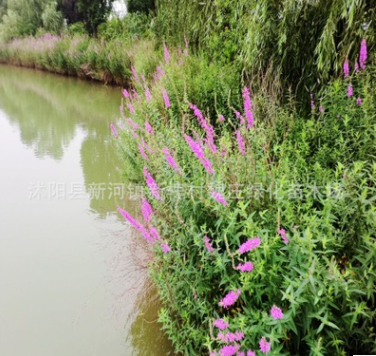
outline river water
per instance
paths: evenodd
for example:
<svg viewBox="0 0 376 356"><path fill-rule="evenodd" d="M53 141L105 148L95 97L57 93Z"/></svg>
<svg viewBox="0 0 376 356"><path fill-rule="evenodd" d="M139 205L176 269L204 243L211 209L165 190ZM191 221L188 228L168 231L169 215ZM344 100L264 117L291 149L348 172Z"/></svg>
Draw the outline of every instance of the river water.
<svg viewBox="0 0 376 356"><path fill-rule="evenodd" d="M0 65L0 356L123 356L136 355L166 356L172 348L156 323L158 304L155 292L148 281L146 267L149 257L142 242L115 210L118 205L138 216L137 197L130 194L126 185L121 183L116 155L109 125L118 121L122 90L30 70Z"/></svg>

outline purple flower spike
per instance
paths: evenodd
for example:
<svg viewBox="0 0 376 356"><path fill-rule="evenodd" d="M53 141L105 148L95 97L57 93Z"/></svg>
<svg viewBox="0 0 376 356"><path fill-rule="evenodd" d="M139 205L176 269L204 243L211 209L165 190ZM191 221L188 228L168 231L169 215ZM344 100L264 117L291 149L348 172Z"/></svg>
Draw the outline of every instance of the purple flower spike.
<svg viewBox="0 0 376 356"><path fill-rule="evenodd" d="M125 89L123 89L123 93L122 91L124 97L127 98L131 97L130 96L129 92Z"/></svg>
<svg viewBox="0 0 376 356"><path fill-rule="evenodd" d="M110 126L113 136L116 138L118 137L115 127L112 123Z"/></svg>
<svg viewBox="0 0 376 356"><path fill-rule="evenodd" d="M219 306L226 308L227 308L232 305L236 302L241 293L241 290L239 289L236 291L231 291L219 302Z"/></svg>
<svg viewBox="0 0 376 356"><path fill-rule="evenodd" d="M270 313L273 319L281 319L283 318L283 314L281 310L281 309L274 305L273 306L270 311Z"/></svg>
<svg viewBox="0 0 376 356"><path fill-rule="evenodd" d="M222 347L219 351L219 355L222 356L231 356L236 354L239 350L240 346L236 344L237 345L229 345Z"/></svg>
<svg viewBox="0 0 376 356"><path fill-rule="evenodd" d="M167 243L162 243L161 245L164 253L166 254L166 253L171 251L171 249L168 245Z"/></svg>
<svg viewBox="0 0 376 356"><path fill-rule="evenodd" d="M206 234L204 237L205 246L208 252L213 252L215 251L213 247L212 248L212 244L210 239Z"/></svg>
<svg viewBox="0 0 376 356"><path fill-rule="evenodd" d="M358 97L356 101L357 105L362 105L362 101L360 97Z"/></svg>
<svg viewBox="0 0 376 356"><path fill-rule="evenodd" d="M213 192L212 195L213 198L218 202L224 205L225 206L229 205L228 204L227 202L222 195L218 192Z"/></svg>
<svg viewBox="0 0 376 356"><path fill-rule="evenodd" d="M167 47L165 43L164 45L164 57L167 64L170 64L169 57L169 52Z"/></svg>
<svg viewBox="0 0 376 356"><path fill-rule="evenodd" d="M242 94L243 98L243 102L245 114L247 121L247 125L248 129L251 129L253 127L254 123L253 113L251 109L251 105L250 94L249 90L246 86L243 90Z"/></svg>
<svg viewBox="0 0 376 356"><path fill-rule="evenodd" d="M240 254L243 254L252 250L256 249L261 244L261 240L260 237L255 237L257 238L250 239L240 245L239 250L238 250Z"/></svg>
<svg viewBox="0 0 376 356"><path fill-rule="evenodd" d="M349 75L350 70L349 69L349 64L348 59L346 59L343 65L344 78L345 77L346 79Z"/></svg>
<svg viewBox="0 0 376 356"><path fill-rule="evenodd" d="M286 236L286 231L282 228L278 230L278 233L283 241L284 241L285 244L288 244L289 242L288 238Z"/></svg>
<svg viewBox="0 0 376 356"><path fill-rule="evenodd" d="M122 216L135 228L140 231L141 229L141 224L138 223L128 212L123 209L119 207L117 209Z"/></svg>
<svg viewBox="0 0 376 356"><path fill-rule="evenodd" d="M270 343L267 342L265 337L262 337L259 344L260 348L261 351L265 354L267 354L270 350Z"/></svg>
<svg viewBox="0 0 376 356"><path fill-rule="evenodd" d="M181 170L177 164L174 159L171 155L168 148L166 147L165 146L162 150L168 163L177 173L181 175Z"/></svg>
<svg viewBox="0 0 376 356"><path fill-rule="evenodd" d="M242 272L249 272L253 270L254 266L251 262L246 262L243 264L239 263L237 267L236 268L236 269L241 271Z"/></svg>
<svg viewBox="0 0 376 356"><path fill-rule="evenodd" d="M250 350L248 350L246 355L249 356L256 356L256 353L254 351Z"/></svg>
<svg viewBox="0 0 376 356"><path fill-rule="evenodd" d="M154 134L154 130L153 129L149 123L150 122L145 122L145 127L148 133L153 134Z"/></svg>
<svg viewBox="0 0 376 356"><path fill-rule="evenodd" d="M141 155L144 159L148 161L149 159L149 158L145 152L143 147L139 142L138 147L139 151Z"/></svg>
<svg viewBox="0 0 376 356"><path fill-rule="evenodd" d="M153 214L153 211L151 206L146 199L142 199L141 211L145 220L148 221L150 221Z"/></svg>
<svg viewBox="0 0 376 356"><path fill-rule="evenodd" d="M246 151L245 153L245 146L242 135L241 136L240 130L238 130L235 132L236 136L238 145L240 153L243 155L245 155Z"/></svg>
<svg viewBox="0 0 376 356"><path fill-rule="evenodd" d="M363 68L363 71L366 67L367 55L367 50L366 39L363 39L361 43L360 53L359 58L359 64L362 70Z"/></svg>
<svg viewBox="0 0 376 356"><path fill-rule="evenodd" d="M218 328L223 331L224 330L227 328L228 328L229 324L230 323L226 322L222 319L217 319L213 322L213 326L214 326Z"/></svg>
<svg viewBox="0 0 376 356"><path fill-rule="evenodd" d="M146 182L151 192L156 199L157 200L162 200L159 194L159 188L158 186L151 175L148 171L147 167L144 167L144 176L146 180Z"/></svg>
<svg viewBox="0 0 376 356"><path fill-rule="evenodd" d="M132 104L127 104L127 106L131 114L134 114L135 112L135 111Z"/></svg>
<svg viewBox="0 0 376 356"><path fill-rule="evenodd" d="M171 106L170 103L168 95L166 90L163 90L163 96L165 104L165 107L168 108Z"/></svg>
<svg viewBox="0 0 376 356"><path fill-rule="evenodd" d="M352 97L353 95L353 88L351 84L348 86L347 92L347 96L349 97Z"/></svg>

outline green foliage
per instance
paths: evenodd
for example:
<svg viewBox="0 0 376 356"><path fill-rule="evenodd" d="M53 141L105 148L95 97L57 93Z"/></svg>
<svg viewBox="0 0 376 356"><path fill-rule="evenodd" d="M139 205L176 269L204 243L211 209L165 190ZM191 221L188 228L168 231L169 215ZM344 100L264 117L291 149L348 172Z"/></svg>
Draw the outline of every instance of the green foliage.
<svg viewBox="0 0 376 356"><path fill-rule="evenodd" d="M46 31L51 32L56 34L59 33L62 28L63 24L63 18L61 12L60 12L56 10L57 6L57 2L51 1L53 2L48 3L45 8L42 14L42 18L43 26Z"/></svg>
<svg viewBox="0 0 376 356"><path fill-rule="evenodd" d="M105 22L112 8L112 4L114 0L78 0L77 5L79 11L83 18L83 21L88 32L95 37L97 36L97 31L98 27L101 23Z"/></svg>
<svg viewBox="0 0 376 356"><path fill-rule="evenodd" d="M0 24L0 41L7 42L20 35L19 32L19 25L21 20L19 16L13 11L12 10L8 10L6 15L3 16L2 21Z"/></svg>
<svg viewBox="0 0 376 356"><path fill-rule="evenodd" d="M74 36L75 35L83 35L87 34L84 23L80 22L76 22L68 26L68 32L69 34Z"/></svg>
<svg viewBox="0 0 376 356"><path fill-rule="evenodd" d="M116 18L111 19L100 25L98 29L98 36L102 37L108 41L119 39L136 39L142 37L149 37L150 31L150 20L148 16L144 14L138 13L127 14L127 15L120 19Z"/></svg>
<svg viewBox="0 0 376 356"><path fill-rule="evenodd" d="M127 9L128 13L142 13L147 14L151 11L155 11L155 0L126 0Z"/></svg>
<svg viewBox="0 0 376 356"><path fill-rule="evenodd" d="M375 354L376 320L375 306L376 286L376 229L375 197L376 193L376 114L375 65L368 64L367 69L342 80L335 80L325 87L321 95L314 93L315 107L310 113L296 107L297 103L291 98L286 106L281 107L265 92L254 91L251 103L256 124L249 130L235 117L234 111L244 112L238 79L240 75L221 65L189 54L186 50L169 52L169 63L159 63L159 74L141 84L141 70L133 77L138 97L125 100L134 107L134 114L123 104L125 126L117 140L120 155L124 160L124 178L138 184L144 181L143 170L146 165L164 198L158 201L149 190L147 196L154 212L151 222L140 221L146 228L156 227L163 241L168 243L172 251L163 254L160 242L155 241L152 274L163 302L160 320L178 352L187 355L207 354L226 345L217 338L218 332L212 325L214 319L223 318L230 323L228 331L241 331L246 335L239 343L242 350L258 350L261 337L265 337L271 344L270 355L330 355ZM212 124L217 152L212 152L205 142L208 137L189 106L192 102L199 107L208 125ZM212 163L214 174L208 173L187 144L183 134L191 135L203 148L203 154ZM226 310L218 303L229 291L240 289L240 298ZM245 254L238 253L239 246L249 239L258 237L262 240L259 247ZM183 174L178 173L168 164L163 152L167 146ZM274 304L282 309L283 319L274 320L269 311ZM254 263L252 272L240 272L236 266L247 261ZM245 155L240 153L235 133L239 129L245 145ZM214 191L220 192L229 204L225 207L211 196ZM211 239L214 252L208 251L205 246L205 234ZM171 106L167 109L161 92L166 88ZM290 243L284 244L278 232L282 227ZM346 94L350 81L354 87L354 96L349 98ZM153 128L155 133L151 134L144 129L146 120ZM151 89L150 102L144 96L145 86ZM147 160L140 153L140 146L145 150ZM220 114L225 114L225 121L218 120ZM125 118L131 117L139 128Z"/></svg>
<svg viewBox="0 0 376 356"><path fill-rule="evenodd" d="M256 1L242 0L238 1L220 0L203 2L197 1L183 1L157 0L157 32L161 38L175 44L180 43L185 34L193 48L205 49L216 61L228 63L235 60L239 70L243 70L246 78L253 78L270 91L274 90L279 81L284 88L285 94L290 86L299 98L309 90L322 88L333 73L340 74L344 59L348 57L352 64L357 59L359 44L363 37L367 36L370 50L374 50L376 46L375 30L376 18L376 2L372 0L361 0L357 1L339 0L298 1L292 0L276 1L266 0Z"/></svg>

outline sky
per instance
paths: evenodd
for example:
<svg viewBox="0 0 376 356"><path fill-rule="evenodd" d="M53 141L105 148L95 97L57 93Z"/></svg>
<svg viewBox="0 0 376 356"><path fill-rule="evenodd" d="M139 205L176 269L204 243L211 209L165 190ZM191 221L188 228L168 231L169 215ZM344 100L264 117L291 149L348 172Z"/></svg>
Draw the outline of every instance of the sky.
<svg viewBox="0 0 376 356"><path fill-rule="evenodd" d="M123 0L116 0L118 1L114 1L113 6L115 12L121 17L125 16L126 12L126 8L125 1Z"/></svg>

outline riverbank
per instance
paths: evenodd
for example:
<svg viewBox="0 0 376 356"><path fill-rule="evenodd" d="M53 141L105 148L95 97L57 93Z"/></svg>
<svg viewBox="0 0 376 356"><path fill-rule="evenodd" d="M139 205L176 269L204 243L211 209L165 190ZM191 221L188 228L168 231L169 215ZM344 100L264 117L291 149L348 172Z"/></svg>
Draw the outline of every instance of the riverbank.
<svg viewBox="0 0 376 356"><path fill-rule="evenodd" d="M57 36L48 34L38 37L29 37L16 39L8 43L0 43L0 62L13 65L37 69L68 76L75 76L83 79L99 81L108 84L113 84L127 87L131 86L132 66L148 74L152 73L157 66L158 56L154 49L154 42L150 40L130 40L118 39L111 41L98 40L85 36Z"/></svg>

